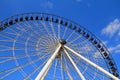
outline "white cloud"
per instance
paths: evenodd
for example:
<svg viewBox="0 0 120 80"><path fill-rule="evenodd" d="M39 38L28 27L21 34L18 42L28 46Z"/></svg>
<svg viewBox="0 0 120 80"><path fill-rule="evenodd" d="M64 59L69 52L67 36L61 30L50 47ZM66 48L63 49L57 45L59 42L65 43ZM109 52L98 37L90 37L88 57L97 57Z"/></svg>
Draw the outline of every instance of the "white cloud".
<svg viewBox="0 0 120 80"><path fill-rule="evenodd" d="M120 30L120 23L119 19L115 19L115 20L111 22L103 29L101 33L106 35L110 37L112 37L114 34L119 32Z"/></svg>
<svg viewBox="0 0 120 80"><path fill-rule="evenodd" d="M45 1L47 0L43 1L41 4L41 7L45 9L52 9L54 5L53 4L51 1Z"/></svg>
<svg viewBox="0 0 120 80"><path fill-rule="evenodd" d="M111 52L120 53L120 44L117 45L113 47L108 48L109 51Z"/></svg>
<svg viewBox="0 0 120 80"><path fill-rule="evenodd" d="M108 49L111 53L115 48L114 47L109 47Z"/></svg>
<svg viewBox="0 0 120 80"><path fill-rule="evenodd" d="M102 43L106 46L108 42L109 41L102 41Z"/></svg>
<svg viewBox="0 0 120 80"><path fill-rule="evenodd" d="M120 37L120 30L118 34Z"/></svg>

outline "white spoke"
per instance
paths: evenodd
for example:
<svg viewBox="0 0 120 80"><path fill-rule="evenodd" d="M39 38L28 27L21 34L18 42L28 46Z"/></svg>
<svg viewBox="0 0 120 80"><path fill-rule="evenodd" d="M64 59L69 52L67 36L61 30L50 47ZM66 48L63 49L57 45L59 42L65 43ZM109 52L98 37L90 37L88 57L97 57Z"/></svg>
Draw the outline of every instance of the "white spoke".
<svg viewBox="0 0 120 80"><path fill-rule="evenodd" d="M56 80L56 73L58 64L58 60L56 60L55 65L54 74L54 78L53 76L54 80Z"/></svg>
<svg viewBox="0 0 120 80"><path fill-rule="evenodd" d="M67 38L66 41L68 41L72 36L75 32L74 29Z"/></svg>
<svg viewBox="0 0 120 80"><path fill-rule="evenodd" d="M64 31L62 39L64 39L65 36L68 28L67 26Z"/></svg>
<svg viewBox="0 0 120 80"><path fill-rule="evenodd" d="M63 62L62 57L64 55L60 54L61 56L61 61L60 59L61 63L61 74L62 80L64 80L63 68L62 60Z"/></svg>
<svg viewBox="0 0 120 80"><path fill-rule="evenodd" d="M60 28L60 21L58 24L58 41L60 38L60 31L61 33Z"/></svg>
<svg viewBox="0 0 120 80"><path fill-rule="evenodd" d="M63 65L66 72L70 80L73 80L73 78L69 72L69 70L67 62L64 56L63 55L64 59L66 65L65 67L63 63Z"/></svg>
<svg viewBox="0 0 120 80"><path fill-rule="evenodd" d="M7 27L8 30L12 31L12 32L17 34L17 30L16 32L13 28L12 30L12 27Z"/></svg>
<svg viewBox="0 0 120 80"><path fill-rule="evenodd" d="M66 72L70 80L74 80L73 79L69 72L63 64L63 68Z"/></svg>
<svg viewBox="0 0 120 80"><path fill-rule="evenodd" d="M85 61L94 67L102 72L115 80L120 80L120 79L116 77L110 73L105 70L101 67L92 62L83 56L73 50L67 46L64 46L65 48L73 53L79 57L83 60Z"/></svg>
<svg viewBox="0 0 120 80"><path fill-rule="evenodd" d="M4 34L0 34L0 36L8 39L9 40L14 40L12 37L3 35Z"/></svg>
<svg viewBox="0 0 120 80"><path fill-rule="evenodd" d="M39 32L35 31L31 25L30 23L26 22L26 24L22 24L32 31L34 32L32 33L36 33L34 34L39 35Z"/></svg>
<svg viewBox="0 0 120 80"><path fill-rule="evenodd" d="M5 72L8 72L13 70L17 70L15 69L20 70L18 69L23 68L31 64L32 64L30 60L29 62L27 62L25 63L12 68L10 68L6 70L0 71L0 75L1 74ZM48 57L48 55L41 55L43 56L39 56L41 57L34 60L32 61L35 62L36 62L46 57Z"/></svg>
<svg viewBox="0 0 120 80"><path fill-rule="evenodd" d="M76 70L78 74L82 80L86 80L85 79L83 75L78 68L70 56L67 51L66 51L63 47L64 51L72 64Z"/></svg>
<svg viewBox="0 0 120 80"><path fill-rule="evenodd" d="M44 28L49 36L51 35L49 34L51 34L49 29L46 24L45 21L40 21L41 23L44 27Z"/></svg>
<svg viewBox="0 0 120 80"><path fill-rule="evenodd" d="M17 71L17 69L15 70L11 70L13 71L9 72L5 75L0 78L0 80L2 80L13 73Z"/></svg>
<svg viewBox="0 0 120 80"><path fill-rule="evenodd" d="M23 31L26 36L30 36L29 34L31 34L31 32L28 31L32 31L32 34L36 34L37 36L39 36L39 32L35 31L32 29L32 26L29 25L25 25L25 23L24 24L22 24L23 26L21 26L21 24L15 24L18 25L19 27L16 27L15 29L20 30L20 31ZM36 43L34 42L34 39L37 39L37 38L35 38L35 35L34 38L31 39L32 41L30 41L31 43ZM24 36L22 36L22 39L26 39L26 37L24 38ZM24 27L23 27L24 26ZM19 35L20 36L20 35Z"/></svg>
<svg viewBox="0 0 120 80"><path fill-rule="evenodd" d="M73 43L75 44L71 43L70 45L75 46L79 46L79 45L87 43L88 40L86 39L82 39L84 40L80 40L77 44ZM69 43L68 42L68 44L69 44Z"/></svg>
<svg viewBox="0 0 120 80"><path fill-rule="evenodd" d="M1 61L0 64L2 64L8 62L12 60L15 60L13 59L8 59Z"/></svg>
<svg viewBox="0 0 120 80"><path fill-rule="evenodd" d="M0 56L0 60L2 58L6 60L1 61L0 64L4 64L3 63L11 61L16 59L16 60L24 58L27 58L28 56L28 55L23 54L25 55L21 54L23 55L11 56ZM33 54L29 54L29 56L36 56L41 55L39 54L31 53ZM9 59L6 59L7 58Z"/></svg>
<svg viewBox="0 0 120 80"><path fill-rule="evenodd" d="M47 60L41 64L34 70L24 78L24 80L28 80L30 77L31 76L40 69L40 67L44 65L47 61Z"/></svg>
<svg viewBox="0 0 120 80"><path fill-rule="evenodd" d="M35 80L45 79L43 78L47 75L43 76L43 75L47 73L44 72L48 71L50 65L52 65L52 63L58 54L58 53L60 50L62 45L60 43L59 45L53 54L45 65L41 71L37 76Z"/></svg>
<svg viewBox="0 0 120 80"><path fill-rule="evenodd" d="M69 42L68 43L68 44L72 43L78 39L82 37L82 35L79 35L79 36Z"/></svg>
<svg viewBox="0 0 120 80"><path fill-rule="evenodd" d="M51 27L54 37L57 38L54 27L55 27L53 24L53 22L48 23L52 26Z"/></svg>

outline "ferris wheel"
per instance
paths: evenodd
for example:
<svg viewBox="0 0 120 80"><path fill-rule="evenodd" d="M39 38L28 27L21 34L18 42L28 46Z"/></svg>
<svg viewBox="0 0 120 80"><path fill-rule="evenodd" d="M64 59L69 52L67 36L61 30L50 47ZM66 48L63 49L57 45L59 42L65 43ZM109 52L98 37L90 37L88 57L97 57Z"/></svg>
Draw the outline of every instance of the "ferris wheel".
<svg viewBox="0 0 120 80"><path fill-rule="evenodd" d="M0 22L0 80L120 80L119 77L119 73L115 63L111 55L107 49L97 37L85 28L82 26L66 18L51 14L45 13L23 13L25 14L20 14L13 16L10 17Z"/></svg>

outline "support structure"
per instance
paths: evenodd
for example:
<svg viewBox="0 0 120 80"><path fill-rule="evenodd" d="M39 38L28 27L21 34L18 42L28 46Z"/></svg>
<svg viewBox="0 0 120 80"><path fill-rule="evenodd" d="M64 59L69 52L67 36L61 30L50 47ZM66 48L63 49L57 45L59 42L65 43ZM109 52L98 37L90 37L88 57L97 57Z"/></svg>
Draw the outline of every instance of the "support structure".
<svg viewBox="0 0 120 80"><path fill-rule="evenodd" d="M120 79L113 75L107 71L105 70L101 67L92 62L88 59L76 52L67 46L64 46L64 48L65 48L73 53L79 57L83 60L87 62L89 64L97 69L110 77L115 80L120 80Z"/></svg>
<svg viewBox="0 0 120 80"><path fill-rule="evenodd" d="M65 49L66 48L62 48L64 49L64 51L72 64L76 70L78 74L82 80L86 80L76 65L68 53Z"/></svg>
<svg viewBox="0 0 120 80"><path fill-rule="evenodd" d="M57 48L53 54L47 62L41 71L37 76L35 80L44 80L45 76L46 76L48 71L49 71L50 67L52 64L52 63L58 54L58 53L60 50L62 45L60 43Z"/></svg>

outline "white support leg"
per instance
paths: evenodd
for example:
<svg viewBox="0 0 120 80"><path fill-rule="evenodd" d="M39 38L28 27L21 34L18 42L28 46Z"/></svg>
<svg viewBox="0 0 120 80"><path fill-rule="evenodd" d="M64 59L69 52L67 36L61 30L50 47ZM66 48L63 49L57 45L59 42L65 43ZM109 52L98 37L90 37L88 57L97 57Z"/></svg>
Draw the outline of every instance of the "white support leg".
<svg viewBox="0 0 120 80"><path fill-rule="evenodd" d="M66 48L62 48L64 49L64 51L72 64L76 70L78 74L82 80L86 80L76 65L68 53L65 49Z"/></svg>
<svg viewBox="0 0 120 80"><path fill-rule="evenodd" d="M116 77L110 73L105 70L101 67L92 62L83 56L73 50L67 46L65 46L63 47L67 49L82 59L88 63L92 66L99 70L110 77L115 80L120 80L120 79Z"/></svg>
<svg viewBox="0 0 120 80"><path fill-rule="evenodd" d="M46 76L52 64L52 62L49 67L48 65L48 68L44 74L43 75L41 79L39 80L44 80L44 79Z"/></svg>
<svg viewBox="0 0 120 80"><path fill-rule="evenodd" d="M59 44L58 48L56 50L47 62L41 71L37 76L35 80L39 80L43 79L44 80L45 76L47 75L46 70L48 72L50 68L50 65L52 65L52 63L57 55L58 55L59 50L60 52L61 44Z"/></svg>

